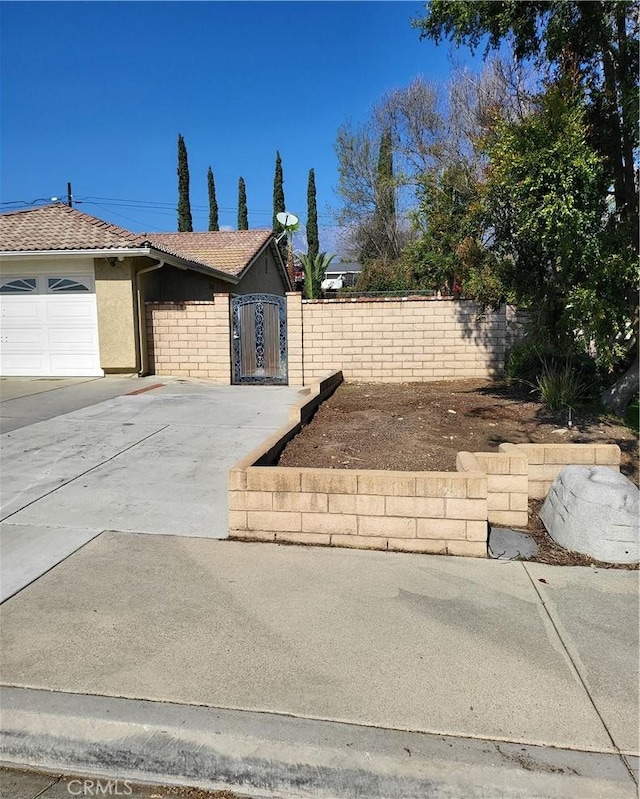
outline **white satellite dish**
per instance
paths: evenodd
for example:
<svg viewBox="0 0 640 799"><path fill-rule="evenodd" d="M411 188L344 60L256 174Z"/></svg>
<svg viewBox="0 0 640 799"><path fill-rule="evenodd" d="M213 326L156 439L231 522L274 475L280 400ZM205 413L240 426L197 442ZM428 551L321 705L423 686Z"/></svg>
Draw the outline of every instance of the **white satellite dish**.
<svg viewBox="0 0 640 799"><path fill-rule="evenodd" d="M276 216L277 221L287 230L295 227L298 223L298 217L293 214L286 212L279 212Z"/></svg>

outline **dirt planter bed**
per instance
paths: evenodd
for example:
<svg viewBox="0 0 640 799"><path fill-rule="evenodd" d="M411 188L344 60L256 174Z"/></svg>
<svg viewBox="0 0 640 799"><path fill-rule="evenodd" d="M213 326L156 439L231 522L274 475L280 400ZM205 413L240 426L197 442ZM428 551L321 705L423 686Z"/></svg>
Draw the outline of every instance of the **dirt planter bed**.
<svg viewBox="0 0 640 799"><path fill-rule="evenodd" d="M235 539L486 557L489 522L526 527L529 498L543 497L564 464L606 465L619 471L620 449L616 444L544 443L528 444L500 443L497 452L458 452L455 471L412 471L274 466L288 442L296 436L321 403L334 392L343 379L339 371L319 382L291 413L290 423L239 463L229 473L230 537Z"/></svg>

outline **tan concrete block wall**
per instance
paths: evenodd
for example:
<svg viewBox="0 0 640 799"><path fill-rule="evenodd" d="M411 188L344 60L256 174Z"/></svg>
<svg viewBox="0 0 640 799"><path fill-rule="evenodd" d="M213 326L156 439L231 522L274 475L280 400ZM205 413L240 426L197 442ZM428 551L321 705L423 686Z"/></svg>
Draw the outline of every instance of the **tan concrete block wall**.
<svg viewBox="0 0 640 799"><path fill-rule="evenodd" d="M229 385L231 381L229 294L215 294L213 301L174 303L148 303L146 307L149 371L158 375L210 378Z"/></svg>
<svg viewBox="0 0 640 799"><path fill-rule="evenodd" d="M503 368L505 355L506 321L505 311L489 314L480 319L478 306L469 301L416 298L390 298L379 299L301 301L302 330L303 378L305 385L331 369L342 369L346 380L369 382L408 382L491 376Z"/></svg>
<svg viewBox="0 0 640 799"><path fill-rule="evenodd" d="M303 331L302 298L300 292L290 292L286 294L287 300L287 338L288 360L288 377L289 385L298 386L304 385L303 357Z"/></svg>
<svg viewBox="0 0 640 799"><path fill-rule="evenodd" d="M480 473L429 473L362 471L250 466L243 470L232 470L229 483L230 537L234 538L417 552L433 552L486 557L487 537L487 478Z"/></svg>
<svg viewBox="0 0 640 799"><path fill-rule="evenodd" d="M564 466L577 464L591 466L596 465L607 466L619 472L621 453L617 444L512 444L506 443L499 446L500 451L511 455L517 453L526 457L528 465L528 478L529 482L528 497L535 499L544 499L556 478Z"/></svg>
<svg viewBox="0 0 640 799"><path fill-rule="evenodd" d="M529 482L526 455L518 453L501 453L475 452L474 455L482 471L487 472L488 492L488 519L490 523L505 526L526 527L528 523L528 498Z"/></svg>

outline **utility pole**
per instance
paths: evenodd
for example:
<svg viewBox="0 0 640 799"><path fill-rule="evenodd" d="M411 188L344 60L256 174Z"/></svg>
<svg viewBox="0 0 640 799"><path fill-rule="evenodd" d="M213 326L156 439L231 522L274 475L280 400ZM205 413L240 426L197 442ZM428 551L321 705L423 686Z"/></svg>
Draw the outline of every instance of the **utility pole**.
<svg viewBox="0 0 640 799"><path fill-rule="evenodd" d="M70 182L68 182L67 185L67 203L68 207L73 207L72 187Z"/></svg>

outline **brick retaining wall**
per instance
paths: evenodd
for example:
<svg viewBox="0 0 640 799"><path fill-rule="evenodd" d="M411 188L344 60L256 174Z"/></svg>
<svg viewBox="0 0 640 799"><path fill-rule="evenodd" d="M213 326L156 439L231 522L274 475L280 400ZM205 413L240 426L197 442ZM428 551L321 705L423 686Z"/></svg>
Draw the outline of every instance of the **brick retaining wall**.
<svg viewBox="0 0 640 799"><path fill-rule="evenodd" d="M487 536L487 479L482 473L393 472L273 467L252 467L234 475L229 494L231 537L254 540L486 557Z"/></svg>
<svg viewBox="0 0 640 799"><path fill-rule="evenodd" d="M230 537L235 539L487 557L489 523L506 526L527 527L529 498L539 498L543 485L549 484L566 464L607 465L619 471L620 448L610 444L501 444L498 452L458 453L456 472L421 472L298 468L272 466L282 449L319 405L339 384L343 376L337 372L319 383L291 412L290 423L235 466L229 473Z"/></svg>

